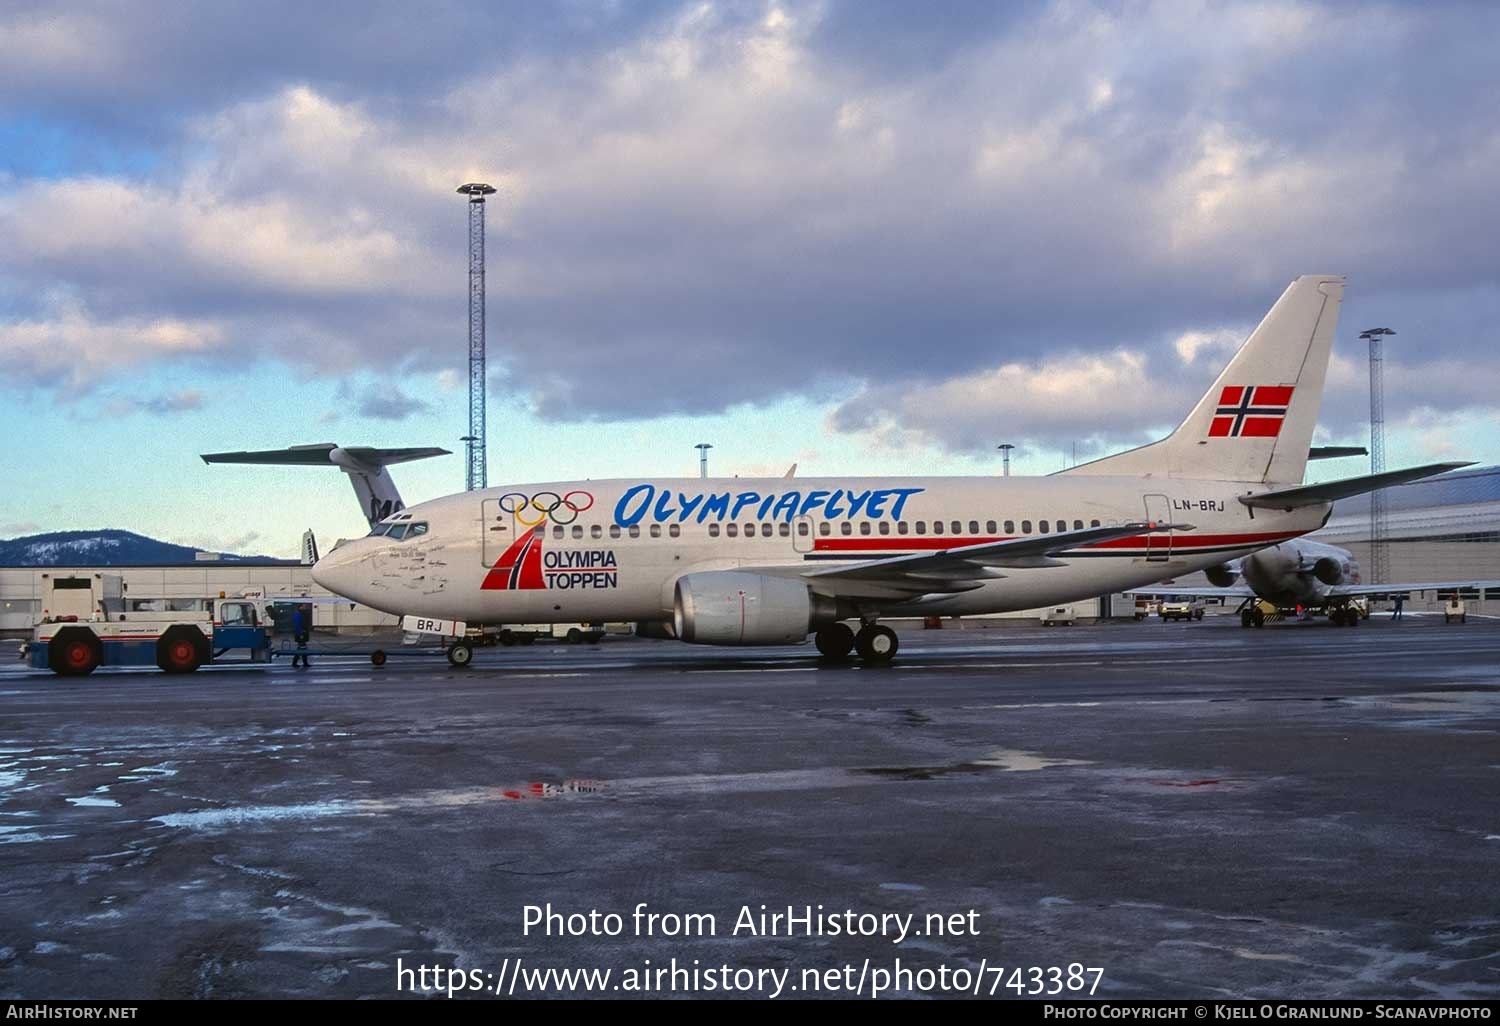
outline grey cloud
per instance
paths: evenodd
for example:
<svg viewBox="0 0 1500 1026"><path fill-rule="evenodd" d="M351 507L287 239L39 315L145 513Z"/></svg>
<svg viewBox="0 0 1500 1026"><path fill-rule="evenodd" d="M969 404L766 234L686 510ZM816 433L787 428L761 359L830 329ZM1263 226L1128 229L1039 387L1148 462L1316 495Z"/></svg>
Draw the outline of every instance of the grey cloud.
<svg viewBox="0 0 1500 1026"><path fill-rule="evenodd" d="M902 400L1005 365L1123 349L1142 354L1160 400L1100 418L1111 439L1181 415L1164 400L1199 390L1170 349L1180 332L1254 323L1294 274L1331 271L1351 275L1340 352L1370 317L1414 337L1409 391L1388 387L1393 414L1445 401L1438 369L1468 359L1473 380L1497 380L1497 358L1472 346L1500 304L1499 206L1489 201L1500 133L1491 98L1500 78L1482 43L1500 29L1500 10L1289 3L1266 5L952 6L919 18L907 4L770 5L529 8L492 51L437 28L443 17L378 6L343 40L274 4L222 20L188 9L173 21L182 50L216 54L217 83L169 134L171 159L144 181L0 184L0 233L24 243L0 260L0 299L23 311L36 288L64 280L104 321L213 320L225 342L198 358L250 348L331 376L461 366L465 334L463 204L452 187L475 174L502 186L489 208L489 351L506 387L547 417L588 420L714 410L800 392L854 394L834 421L849 428L890 416L961 448L992 432L986 419L922 422ZM89 74L131 78L135 52L164 65L131 88L167 93L174 71L154 30L127 27ZM1360 398L1353 386L1329 394L1328 421L1339 431L1358 422ZM1017 405L1009 432L1060 438L1043 409ZM90 109L92 102L42 74L23 89ZM374 397L371 416L407 416L421 406L399 393ZM270 55L277 20L299 38Z"/></svg>
<svg viewBox="0 0 1500 1026"><path fill-rule="evenodd" d="M380 420L399 421L431 409L430 404L410 396L393 383L368 387L355 396L355 410L361 416Z"/></svg>
<svg viewBox="0 0 1500 1026"><path fill-rule="evenodd" d="M152 397L138 401L139 408L158 415L168 415L199 410L204 407L204 397L200 391L190 389Z"/></svg>

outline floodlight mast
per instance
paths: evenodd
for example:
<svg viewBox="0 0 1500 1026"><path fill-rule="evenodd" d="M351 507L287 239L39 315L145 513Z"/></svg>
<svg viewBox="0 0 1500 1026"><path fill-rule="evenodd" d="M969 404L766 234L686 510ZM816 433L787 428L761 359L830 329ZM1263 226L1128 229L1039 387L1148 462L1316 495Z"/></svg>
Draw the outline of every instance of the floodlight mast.
<svg viewBox="0 0 1500 1026"><path fill-rule="evenodd" d="M486 183L466 183L455 191L469 197L469 416L466 443L466 491L487 488L486 443L485 260L485 197L498 191Z"/></svg>

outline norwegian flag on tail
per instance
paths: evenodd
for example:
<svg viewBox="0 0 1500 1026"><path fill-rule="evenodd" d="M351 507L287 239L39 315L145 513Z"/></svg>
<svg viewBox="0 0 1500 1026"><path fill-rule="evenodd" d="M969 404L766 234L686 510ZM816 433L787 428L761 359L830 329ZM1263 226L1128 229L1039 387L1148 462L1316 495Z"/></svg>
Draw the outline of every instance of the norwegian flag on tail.
<svg viewBox="0 0 1500 1026"><path fill-rule="evenodd" d="M1294 391L1294 386L1270 385L1246 386L1224 386L1209 432L1209 437L1277 437L1284 422Z"/></svg>

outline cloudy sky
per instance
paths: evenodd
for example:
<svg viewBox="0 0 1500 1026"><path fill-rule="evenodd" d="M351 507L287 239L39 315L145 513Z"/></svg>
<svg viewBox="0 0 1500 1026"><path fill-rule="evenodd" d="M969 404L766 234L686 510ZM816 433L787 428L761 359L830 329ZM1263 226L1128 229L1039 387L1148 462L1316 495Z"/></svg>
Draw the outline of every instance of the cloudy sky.
<svg viewBox="0 0 1500 1026"><path fill-rule="evenodd" d="M6 429L0 536L107 525L205 546L292 555L304 526L326 539L363 532L352 494L336 472L203 466L197 452L317 442L459 445L466 428L466 209L457 184L489 181L490 481L696 473L695 441L712 441L716 473L759 473L994 473L997 442L1018 444L1017 471L1034 474L1157 436L1180 418L1292 277L1313 271L1350 277L1320 440L1357 443L1367 439L1367 371L1359 329L1390 325L1386 379L1392 465L1452 456L1500 463L1500 204L1494 195L1500 162L1500 7L1491 4L909 3L904 0L464 3L7 3L0 5L0 421ZM458 455L397 469L408 502L462 488ZM1322 477L1361 472L1348 460L1317 468Z"/></svg>

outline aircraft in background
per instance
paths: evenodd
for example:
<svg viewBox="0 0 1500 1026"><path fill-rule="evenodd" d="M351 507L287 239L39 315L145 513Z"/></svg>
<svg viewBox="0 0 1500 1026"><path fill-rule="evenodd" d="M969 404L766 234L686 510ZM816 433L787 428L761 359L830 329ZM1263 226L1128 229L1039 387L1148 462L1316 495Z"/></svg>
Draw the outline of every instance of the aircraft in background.
<svg viewBox="0 0 1500 1026"><path fill-rule="evenodd" d="M387 468L391 465L448 454L448 450L435 447L402 448L340 447L332 442L292 446L286 449L214 453L200 455L205 463L301 466L332 466L341 469L349 478L364 515L372 527L384 519L406 508Z"/></svg>
<svg viewBox="0 0 1500 1026"><path fill-rule="evenodd" d="M1004 612L1070 602L1201 570L1313 531L1326 522L1335 500L1467 465L1441 463L1338 481L1302 485L1344 286L1342 277L1317 275L1294 280L1181 425L1161 441L1040 478L786 478L574 480L467 492L418 504L383 519L368 536L336 547L312 567L313 578L329 591L404 618L407 628L456 638L447 651L453 665L468 665L473 651L464 634L472 624L669 620L680 641L719 645L788 644L813 639L824 658L842 660L855 650L868 665L890 662L899 640L881 618Z"/></svg>
<svg viewBox="0 0 1500 1026"><path fill-rule="evenodd" d="M1262 627L1266 616L1253 600L1261 600L1283 611L1324 612L1332 624L1357 627L1361 613L1354 600L1364 596L1402 594L1427 591L1454 592L1470 589L1500 588L1500 581L1397 582L1378 584L1362 583L1359 563L1347 549L1302 537L1277 543L1243 557L1237 565L1221 564L1204 570L1212 586L1183 588L1174 585L1134 589L1127 593L1136 596L1179 596L1193 598L1239 598L1244 600L1240 613L1242 627Z"/></svg>

